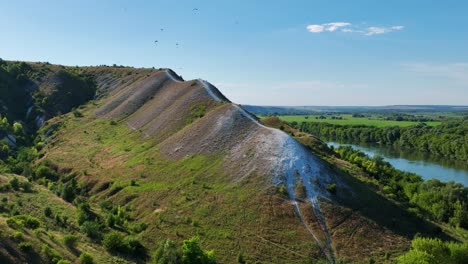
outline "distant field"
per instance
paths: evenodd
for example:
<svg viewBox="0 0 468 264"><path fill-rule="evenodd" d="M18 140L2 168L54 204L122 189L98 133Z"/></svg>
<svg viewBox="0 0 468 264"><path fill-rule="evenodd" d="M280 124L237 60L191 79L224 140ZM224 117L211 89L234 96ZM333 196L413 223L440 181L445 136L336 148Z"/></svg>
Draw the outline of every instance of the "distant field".
<svg viewBox="0 0 468 264"><path fill-rule="evenodd" d="M301 116L297 115L279 116L280 119L287 122L291 122L295 121L299 123L304 122L318 122L334 124L341 125L363 125L380 127L393 126L397 126L404 127L414 125L420 122L407 121L403 121L385 120L377 118L371 117L354 117L351 115L341 114L343 115L333 115L336 117L340 117L343 119L332 119L332 116L326 116L326 119L322 119L318 118L322 115L317 115ZM424 122L430 126L437 126L442 122Z"/></svg>

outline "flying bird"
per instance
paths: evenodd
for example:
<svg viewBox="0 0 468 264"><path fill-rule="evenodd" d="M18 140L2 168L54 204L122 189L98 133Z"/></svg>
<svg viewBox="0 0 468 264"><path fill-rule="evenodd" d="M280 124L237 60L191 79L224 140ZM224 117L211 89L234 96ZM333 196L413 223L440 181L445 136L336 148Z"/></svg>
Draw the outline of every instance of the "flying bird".
<svg viewBox="0 0 468 264"><path fill-rule="evenodd" d="M198 11L200 9L197 8L195 8L191 11Z"/></svg>

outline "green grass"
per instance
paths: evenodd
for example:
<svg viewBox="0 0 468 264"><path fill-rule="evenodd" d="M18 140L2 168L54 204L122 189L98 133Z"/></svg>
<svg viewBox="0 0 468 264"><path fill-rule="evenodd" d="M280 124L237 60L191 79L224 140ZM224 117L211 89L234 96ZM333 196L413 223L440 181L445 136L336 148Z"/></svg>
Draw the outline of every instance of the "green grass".
<svg viewBox="0 0 468 264"><path fill-rule="evenodd" d="M261 260L272 263L299 263L303 257L298 253L306 250L313 255L321 257L319 250L309 250L310 237L304 230L295 215L290 213L291 209L287 201L278 201L285 206L275 209L281 216L272 217L271 197L267 195L268 189L264 188L264 179L253 174L242 180L231 179L224 170L224 156L219 153L215 155L191 155L179 160L172 159L159 152L159 145L151 140L143 137L141 131L133 131L123 122L113 122L103 119L97 119L92 116L93 107L82 110L84 117L76 118L71 114L57 118L53 121L63 123L63 127L56 135L52 143L47 145L44 150L47 154L47 159L63 168L71 168L81 176L81 180L92 179L98 185L110 182L110 187L102 191L91 192L89 200L93 208L99 213L98 203L104 200L123 207L133 220L129 224L143 223L149 225L146 230L137 235L151 254L163 239L171 239L178 242L193 236L200 236L202 248L209 250L214 249L219 263L231 263L239 252L243 252L246 259L253 262ZM287 248L271 254L271 245L264 241L281 241ZM117 186L123 189L109 195ZM294 232L298 235L292 238L289 232Z"/></svg>
<svg viewBox="0 0 468 264"><path fill-rule="evenodd" d="M291 122L295 121L299 123L304 122L308 122L327 123L341 125L362 125L379 127L396 126L405 127L415 125L420 122L406 121L402 121L386 120L380 119L376 117L354 117L348 114L338 114L333 116L339 116L343 118L342 120L336 119L332 119L331 116L326 115L326 119L316 119L316 117L320 117L320 115L300 116L296 115L290 116L279 116L280 119L287 122ZM438 126L442 122L432 121L430 122L424 122L430 126Z"/></svg>

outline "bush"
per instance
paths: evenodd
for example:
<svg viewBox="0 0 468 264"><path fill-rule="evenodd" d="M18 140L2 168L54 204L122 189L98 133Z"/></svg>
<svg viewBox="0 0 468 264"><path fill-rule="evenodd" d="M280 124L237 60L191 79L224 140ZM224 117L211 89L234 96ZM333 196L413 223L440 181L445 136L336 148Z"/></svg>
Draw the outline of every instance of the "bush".
<svg viewBox="0 0 468 264"><path fill-rule="evenodd" d="M54 179L56 178L56 173L48 167L44 165L39 165L41 166L37 167L34 173L37 178L41 178Z"/></svg>
<svg viewBox="0 0 468 264"><path fill-rule="evenodd" d="M71 264L71 262L67 260L62 259L58 261L57 264Z"/></svg>
<svg viewBox="0 0 468 264"><path fill-rule="evenodd" d="M135 255L137 254L141 255L145 254L144 248L140 242L136 239L132 237L125 237L120 233L116 231L112 231L104 236L102 243L105 248L110 252L125 253L123 254Z"/></svg>
<svg viewBox="0 0 468 264"><path fill-rule="evenodd" d="M239 253L237 257L237 262L240 264L245 264L246 262L244 257L242 253Z"/></svg>
<svg viewBox="0 0 468 264"><path fill-rule="evenodd" d="M12 228L18 228L23 226L30 229L35 229L39 228L41 224L40 220L32 216L26 215L16 215L7 219L7 224Z"/></svg>
<svg viewBox="0 0 468 264"><path fill-rule="evenodd" d="M285 185L281 185L277 188L279 189L277 190L280 195L284 196L288 196L288 191Z"/></svg>
<svg viewBox="0 0 468 264"><path fill-rule="evenodd" d="M34 217L30 216L26 216L24 223L24 225L26 228L35 229L39 228L41 224L40 220Z"/></svg>
<svg viewBox="0 0 468 264"><path fill-rule="evenodd" d="M83 252L79 257L79 262L82 264L94 264L94 262L93 257L89 254L85 252Z"/></svg>
<svg viewBox="0 0 468 264"><path fill-rule="evenodd" d="M176 243L170 240L166 240L161 243L161 244L154 255L154 260L153 262L157 264L176 263L180 263L181 261L181 255L177 248Z"/></svg>
<svg viewBox="0 0 468 264"><path fill-rule="evenodd" d="M19 243L18 247L21 251L25 252L29 252L32 251L32 247L33 249L31 242L23 242Z"/></svg>
<svg viewBox="0 0 468 264"><path fill-rule="evenodd" d="M25 181L20 184L20 185L22 188L24 192L31 192L32 190L32 183L29 182L29 181Z"/></svg>
<svg viewBox="0 0 468 264"><path fill-rule="evenodd" d="M49 261L49 262L56 263L57 263L62 260L62 256L54 249L50 247L47 245L43 245L41 250L42 254L44 254Z"/></svg>
<svg viewBox="0 0 468 264"><path fill-rule="evenodd" d="M11 236L10 234L10 238L18 242L18 241L22 241L23 239L23 233L19 231L14 232Z"/></svg>
<svg viewBox="0 0 468 264"><path fill-rule="evenodd" d="M17 177L13 177L15 178L11 179L9 183L10 185L13 190L18 191L20 187L20 183Z"/></svg>
<svg viewBox="0 0 468 264"><path fill-rule="evenodd" d="M16 221L14 218L8 218L6 221L7 225L11 228L13 229L17 229L21 227L21 226L20 222Z"/></svg>
<svg viewBox="0 0 468 264"><path fill-rule="evenodd" d="M75 109L72 113L73 113L74 117L78 118L83 117L83 114L79 111Z"/></svg>
<svg viewBox="0 0 468 264"><path fill-rule="evenodd" d="M74 248L79 240L79 239L76 235L68 234L63 237L63 242L66 246L70 248Z"/></svg>
<svg viewBox="0 0 468 264"><path fill-rule="evenodd" d="M89 237L95 239L99 239L101 236L101 232L99 224L93 221L86 221L81 225L80 230Z"/></svg>
<svg viewBox="0 0 468 264"><path fill-rule="evenodd" d="M105 235L102 241L103 246L109 251L112 252L118 252L123 253L122 250L125 246L124 245L124 236L120 233L116 231L113 231Z"/></svg>
<svg viewBox="0 0 468 264"><path fill-rule="evenodd" d="M216 261L214 255L214 251L204 251L200 248L199 243L199 239L200 238L196 237L191 238L191 239L183 241L182 252L182 263L190 264L192 263L209 264L216 263Z"/></svg>
<svg viewBox="0 0 468 264"><path fill-rule="evenodd" d="M402 264L423 263L448 263L457 264L468 263L468 243L464 243L444 242L439 239L424 238L416 238L411 242L412 246L411 250L406 253L398 258L398 263Z"/></svg>
<svg viewBox="0 0 468 264"><path fill-rule="evenodd" d="M333 193L331 194L336 194L337 190L337 188L336 184L332 183L334 184L328 184L326 188L328 192Z"/></svg>
<svg viewBox="0 0 468 264"><path fill-rule="evenodd" d="M131 225L131 229L134 233L138 233L137 234L142 232L147 229L147 224L143 223L138 223L140 224L136 224L132 226Z"/></svg>
<svg viewBox="0 0 468 264"><path fill-rule="evenodd" d="M44 215L49 218L51 217L53 213L50 207L47 206L44 210Z"/></svg>

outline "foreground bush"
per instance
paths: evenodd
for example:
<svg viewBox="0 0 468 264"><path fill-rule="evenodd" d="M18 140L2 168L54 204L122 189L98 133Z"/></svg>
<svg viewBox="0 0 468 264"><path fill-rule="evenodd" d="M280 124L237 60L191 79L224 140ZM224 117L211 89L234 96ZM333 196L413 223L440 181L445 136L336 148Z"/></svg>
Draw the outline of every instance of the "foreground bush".
<svg viewBox="0 0 468 264"><path fill-rule="evenodd" d="M464 243L444 242L439 239L423 238L415 238L412 242L411 250L398 258L398 263L403 264L428 264L437 263L460 264L468 263L468 243Z"/></svg>

